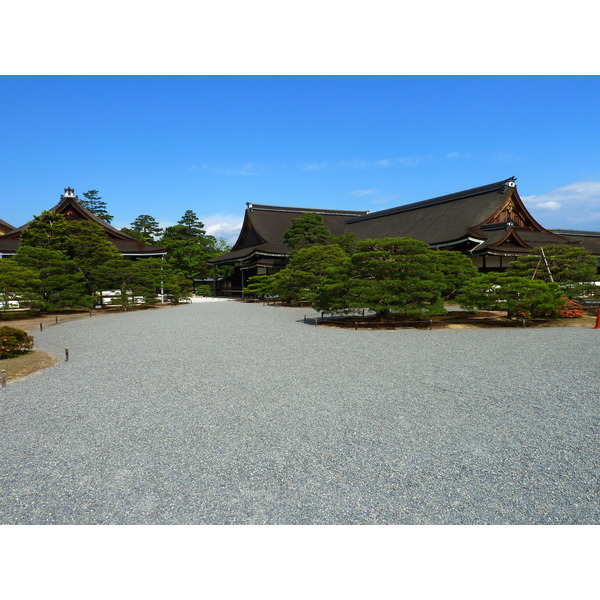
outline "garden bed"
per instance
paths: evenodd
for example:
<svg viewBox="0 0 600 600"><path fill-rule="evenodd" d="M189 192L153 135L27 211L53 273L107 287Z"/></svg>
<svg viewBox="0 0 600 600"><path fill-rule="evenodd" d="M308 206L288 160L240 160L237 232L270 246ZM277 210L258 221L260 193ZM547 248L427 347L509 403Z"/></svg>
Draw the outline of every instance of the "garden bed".
<svg viewBox="0 0 600 600"><path fill-rule="evenodd" d="M595 319L590 316L574 319L533 319L511 318L506 316L504 312L482 311L475 313L464 311L453 311L445 315L435 316L430 318L398 316L387 317L383 319L374 316L346 316L342 317L328 316L305 319L308 324L341 328L368 329L456 329L479 328L510 328L553 327L594 326Z"/></svg>

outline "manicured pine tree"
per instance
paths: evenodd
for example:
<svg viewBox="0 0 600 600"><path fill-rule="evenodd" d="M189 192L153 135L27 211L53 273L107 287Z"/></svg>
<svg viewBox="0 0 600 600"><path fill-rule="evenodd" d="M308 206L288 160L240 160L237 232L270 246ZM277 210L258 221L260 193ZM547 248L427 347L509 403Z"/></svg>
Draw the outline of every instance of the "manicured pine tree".
<svg viewBox="0 0 600 600"><path fill-rule="evenodd" d="M45 211L28 223L28 227L23 230L20 247L37 247L62 252L68 260L72 260L75 266L85 279L88 287L88 293L93 294L96 290L91 278L92 271L98 266L112 259L121 258L120 254L115 247L106 237L104 229L99 225L90 221L77 220L71 221L61 214L57 214L50 211Z"/></svg>
<svg viewBox="0 0 600 600"><path fill-rule="evenodd" d="M325 224L321 215L317 213L309 213L304 214L299 217L292 220L292 224L284 233L284 243L294 250L317 244L325 244L332 236L331 232Z"/></svg>
<svg viewBox="0 0 600 600"><path fill-rule="evenodd" d="M9 302L12 300L17 300L21 302L30 302L35 303L39 301L38 289L40 284L40 276L37 270L20 264L12 258L0 259L0 304L4 309L9 308Z"/></svg>
<svg viewBox="0 0 600 600"><path fill-rule="evenodd" d="M40 280L35 290L40 296L42 309L51 310L68 307L73 308L89 308L93 306L93 297L89 291L85 278L73 260L69 259L64 252L40 247L21 245L14 259L18 264L35 270L39 275Z"/></svg>
<svg viewBox="0 0 600 600"><path fill-rule="evenodd" d="M143 214L145 215L140 215L130 224L130 228L124 228L120 230L143 242L151 244L162 235L163 230L153 216Z"/></svg>
<svg viewBox="0 0 600 600"><path fill-rule="evenodd" d="M213 236L206 234L204 225L193 211L188 209L176 225L166 228L160 242L168 251L167 260L176 272L190 280L196 277L208 277L212 272L206 260L222 253L220 249L218 240Z"/></svg>
<svg viewBox="0 0 600 600"><path fill-rule="evenodd" d="M107 206L105 201L104 203L99 195L98 190L87 190L89 191L82 193L86 200L79 200L79 203L85 208L100 218L110 224L114 217L107 212Z"/></svg>

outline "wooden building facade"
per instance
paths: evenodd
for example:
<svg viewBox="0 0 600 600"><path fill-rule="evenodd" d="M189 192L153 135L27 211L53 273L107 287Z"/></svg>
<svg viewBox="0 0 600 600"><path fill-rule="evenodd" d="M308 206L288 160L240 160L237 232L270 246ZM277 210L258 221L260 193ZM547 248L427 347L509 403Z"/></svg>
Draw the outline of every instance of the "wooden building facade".
<svg viewBox="0 0 600 600"><path fill-rule="evenodd" d="M285 267L291 250L284 242L284 233L292 224L292 220L306 213L316 213L321 215L325 224L334 235L344 233L348 219L365 215L366 211L345 211L263 205L247 203L243 224L238 239L229 253L208 260L211 265L233 266L233 274L228 278L218 281L217 295L240 296L250 277L257 275L270 275Z"/></svg>
<svg viewBox="0 0 600 600"><path fill-rule="evenodd" d="M308 211L321 214L325 223L334 235L349 232L361 239L377 239L387 237L410 237L427 243L432 248L455 250L466 254L481 272L503 271L518 257L530 253L535 246L571 244L586 248L600 258L600 232L588 232L568 230L548 230L538 223L528 211L518 193L515 177L498 182L377 212L359 211L338 211L248 204L239 238L230 252L210 260L213 265L230 265L234 267L233 276L218 286L217 295L240 295L250 276L275 273L286 265L290 250L283 241L285 230L290 227L292 219Z"/></svg>
<svg viewBox="0 0 600 600"><path fill-rule="evenodd" d="M4 235L5 234L14 229L14 227L1 219L0 220L0 236Z"/></svg>
<svg viewBox="0 0 600 600"><path fill-rule="evenodd" d="M72 188L65 188L64 193L61 197L59 203L49 210L55 213L64 215L68 220L89 220L99 225L104 229L107 239L114 244L118 251L125 257L150 257L161 258L167 253L166 249L153 245L146 244L120 231L85 208L80 203ZM21 234L28 224L19 227L10 229L0 237L0 258L9 257L15 255L19 247Z"/></svg>

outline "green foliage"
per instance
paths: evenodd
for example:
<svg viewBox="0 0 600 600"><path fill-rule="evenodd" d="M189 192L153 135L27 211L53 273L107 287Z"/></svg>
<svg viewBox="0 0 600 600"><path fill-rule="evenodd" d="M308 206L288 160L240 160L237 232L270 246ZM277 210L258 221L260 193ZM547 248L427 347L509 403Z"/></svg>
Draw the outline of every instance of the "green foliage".
<svg viewBox="0 0 600 600"><path fill-rule="evenodd" d="M221 254L229 252L231 250L231 246L224 237L217 237L214 246L215 251Z"/></svg>
<svg viewBox="0 0 600 600"><path fill-rule="evenodd" d="M152 244L160 237L164 230L159 225L155 218L149 215L140 215L130 224L130 228L124 228L120 230L125 233L145 243Z"/></svg>
<svg viewBox="0 0 600 600"><path fill-rule="evenodd" d="M353 254L356 250L356 246L358 242L358 239L354 233L344 233L337 235L331 236L327 243L337 245L348 254Z"/></svg>
<svg viewBox="0 0 600 600"><path fill-rule="evenodd" d="M315 308L329 312L343 312L355 308L368 308L376 312L379 317L395 314L411 316L423 316L444 313L442 291L449 287L451 276L444 276L441 269L436 268L436 251L430 250L427 244L410 238L385 238L377 240L364 240L357 243L355 252L346 264L329 271L323 286L323 293L318 295Z"/></svg>
<svg viewBox="0 0 600 600"><path fill-rule="evenodd" d="M85 208L100 218L108 223L110 223L114 217L108 213L106 203L101 200L98 190L87 190L89 191L82 193L86 200L79 200L79 203Z"/></svg>
<svg viewBox="0 0 600 600"><path fill-rule="evenodd" d="M456 299L463 308L470 309L506 311L508 316L528 316L536 318L552 318L556 316L557 311L565 307L566 303L559 285L539 280L533 280L526 277L514 277L507 273L492 273L478 276L464 285Z"/></svg>
<svg viewBox="0 0 600 600"><path fill-rule="evenodd" d="M309 213L304 214L299 217L292 220L292 224L284 233L284 241L286 245L295 250L317 244L325 244L331 237L331 232L325 225L322 216L317 213Z"/></svg>
<svg viewBox="0 0 600 600"><path fill-rule="evenodd" d="M69 307L74 308L91 308L93 304L93 297L89 292L87 283L82 273L73 260L69 259L64 252L57 251L44 248L21 245L15 257L16 262L37 272L40 279L39 284L34 288L40 299L39 306L46 310L52 310Z"/></svg>
<svg viewBox="0 0 600 600"><path fill-rule="evenodd" d="M29 336L25 331L7 326L0 327L0 359L5 359L24 354L30 351L33 347L34 342L33 337Z"/></svg>
<svg viewBox="0 0 600 600"><path fill-rule="evenodd" d="M136 297L142 297L145 303L156 303L162 289L167 296L175 301L179 300L185 290L180 279L165 261L159 259L147 258L136 260L121 258L108 261L97 268L94 274L96 282L102 282L102 286L97 285L97 289L120 289L120 303L124 305L131 305L136 303Z"/></svg>
<svg viewBox="0 0 600 600"><path fill-rule="evenodd" d="M166 228L160 242L168 251L167 260L176 272L190 280L197 277L204 278L209 276L211 269L206 260L223 253L218 247L220 243L215 237L206 234L203 223L199 221L196 215L193 211L188 210L176 225Z"/></svg>
<svg viewBox="0 0 600 600"><path fill-rule="evenodd" d="M183 225L188 231L188 234L197 237L204 236L206 233L204 229L204 225L198 218L195 212L191 210L187 210L182 217L178 222L179 225Z"/></svg>
<svg viewBox="0 0 600 600"><path fill-rule="evenodd" d="M583 294L589 286L580 286L581 283L591 282L597 279L597 258L585 248L567 245L552 245L544 246L542 255L542 247L534 248L531 255L520 257L512 263L507 271L509 275L551 282L550 273L554 282L559 284L570 298L575 298Z"/></svg>
<svg viewBox="0 0 600 600"><path fill-rule="evenodd" d="M125 227L120 229L121 232L125 234L134 239L147 244L151 244L155 241L153 239L138 231Z"/></svg>
<svg viewBox="0 0 600 600"><path fill-rule="evenodd" d="M319 293L323 285L326 275L330 269L340 267L349 261L349 255L336 244L330 245L314 245L296 250L290 258L288 266L280 272L280 276L275 285L275 292L285 300L292 301L307 300L312 301Z"/></svg>
<svg viewBox="0 0 600 600"><path fill-rule="evenodd" d="M276 295L274 288L280 272L272 275L259 275L248 278L248 284L244 289L244 294L248 296L253 296L262 298Z"/></svg>
<svg viewBox="0 0 600 600"><path fill-rule="evenodd" d="M121 256L115 247L106 237L104 229L99 225L90 221L76 220L67 220L63 215L45 211L31 221L23 232L20 247L35 247L60 252L69 260L73 261L74 266L82 275L87 283L88 291L90 295L95 291L91 279L92 273L96 267L110 260L116 260Z"/></svg>
<svg viewBox="0 0 600 600"><path fill-rule="evenodd" d="M103 228L96 223L82 220L68 220L62 215L47 211L33 219L23 233L20 246L15 258L0 260L0 298L7 306L8 300L17 299L22 303L27 301L47 310L69 307L76 308L93 306L94 296L99 290L121 289L121 303L129 304L135 301L135 297L143 297L146 302L155 302L162 290L168 299L175 301L190 293L191 282L164 260L150 258L137 260L124 259L108 239ZM184 225L177 225L187 231L187 239L199 234Z"/></svg>
<svg viewBox="0 0 600 600"><path fill-rule="evenodd" d="M308 299L316 309L332 313L350 312L358 308L369 308L382 317L391 314L423 316L444 313L443 300L454 296L463 284L478 273L469 259L457 252L431 250L426 243L408 238L389 238L359 241L354 235L329 237L326 244L315 244L294 250L286 268L274 275L251 278L245 290L245 294L262 296L277 295L290 303ZM333 243L334 238L344 244Z"/></svg>
<svg viewBox="0 0 600 600"><path fill-rule="evenodd" d="M442 286L441 291L443 300L450 300L454 298L465 284L478 275L478 271L471 260L461 252L444 250L438 250L433 252L431 266L435 268L442 277Z"/></svg>
<svg viewBox="0 0 600 600"><path fill-rule="evenodd" d="M349 256L337 245L316 245L299 249L292 253L289 263L284 269L273 275L265 276L256 276L249 279L249 284L243 292L247 295L253 295L261 297L275 295L287 302L312 301L319 292L327 272L330 268L339 266L349 260Z"/></svg>
<svg viewBox="0 0 600 600"><path fill-rule="evenodd" d="M210 285L208 285L202 284L204 285L200 285L196 288L196 292L195 292L197 296L208 297L212 296L212 290Z"/></svg>
<svg viewBox="0 0 600 600"><path fill-rule="evenodd" d="M304 271L310 273L318 278L323 277L329 268L338 266L346 261L349 256L340 246L336 244L330 245L315 245L297 250L290 258L287 268L294 271Z"/></svg>
<svg viewBox="0 0 600 600"><path fill-rule="evenodd" d="M42 247L54 250L64 251L65 247L66 239L69 234L69 222L64 215L55 213L51 211L44 211L39 215L34 217L27 225L23 231L20 238L20 245Z"/></svg>
<svg viewBox="0 0 600 600"><path fill-rule="evenodd" d="M276 296L288 303L294 304L301 301L310 301L313 295L312 290L316 284L316 278L312 273L285 268L274 275L275 279L273 288Z"/></svg>
<svg viewBox="0 0 600 600"><path fill-rule="evenodd" d="M0 308L9 308L9 301L16 300L22 303L36 304L39 300L37 291L41 282L38 270L19 264L15 259L7 258L5 259L0 259Z"/></svg>

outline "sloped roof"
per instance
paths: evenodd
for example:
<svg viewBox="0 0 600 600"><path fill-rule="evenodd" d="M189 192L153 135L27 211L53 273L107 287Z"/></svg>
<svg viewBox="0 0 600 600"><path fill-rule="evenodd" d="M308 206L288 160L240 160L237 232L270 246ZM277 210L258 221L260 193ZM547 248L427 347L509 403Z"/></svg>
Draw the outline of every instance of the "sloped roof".
<svg viewBox="0 0 600 600"><path fill-rule="evenodd" d="M348 221L347 230L362 239L389 237L411 237L433 245L441 245L467 240L473 245L473 251L480 253L488 250L496 252L525 253L537 245L570 243L567 239L546 230L534 220L527 210L517 192L515 177L494 183L373 213Z"/></svg>
<svg viewBox="0 0 600 600"><path fill-rule="evenodd" d="M360 239L391 237L410 237L438 247L459 247L463 250L478 254L489 252L497 254L521 254L530 252L532 247L553 244L581 243L596 253L600 252L600 234L589 233L588 237L578 235L582 232L570 232L570 236L561 231L549 231L536 222L519 197L514 177L497 182L426 200L371 213L364 211L341 211L248 204L241 233L231 252L211 259L212 263L229 263L249 259L253 254L285 256L292 250L283 243L284 233L294 219L307 212L319 213L333 234L353 233Z"/></svg>
<svg viewBox="0 0 600 600"><path fill-rule="evenodd" d="M108 238L115 246L120 253L124 255L150 256L166 254L166 249L153 245L146 244L120 231L81 205L76 196L64 194L61 198L60 202L49 210L58 214L63 214L71 219L91 221L101 226L105 231ZM0 253L7 254L16 254L22 233L29 225L25 224L8 232L0 238Z"/></svg>
<svg viewBox="0 0 600 600"><path fill-rule="evenodd" d="M233 262L250 256L255 253L269 255L286 256L292 249L283 242L285 232L292 224L292 220L308 213L316 213L321 215L325 224L334 236L345 232L347 219L365 215L368 211L350 211L276 206L248 203L240 235L229 253L210 259L209 262L214 263Z"/></svg>
<svg viewBox="0 0 600 600"><path fill-rule="evenodd" d="M472 228L483 223L503 206L514 188L508 184L515 181L513 177L499 182L451 194L372 213L348 222L347 231L354 233L360 238L403 237L411 237L432 244L459 239L473 235Z"/></svg>
<svg viewBox="0 0 600 600"><path fill-rule="evenodd" d="M13 229L14 229L14 227L5 221L1 219L0 220L0 235L1 235Z"/></svg>
<svg viewBox="0 0 600 600"><path fill-rule="evenodd" d="M556 229L551 229L550 231L567 239L571 243L575 243L580 245L591 252L596 255L600 255L600 232Z"/></svg>

